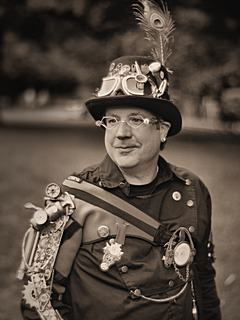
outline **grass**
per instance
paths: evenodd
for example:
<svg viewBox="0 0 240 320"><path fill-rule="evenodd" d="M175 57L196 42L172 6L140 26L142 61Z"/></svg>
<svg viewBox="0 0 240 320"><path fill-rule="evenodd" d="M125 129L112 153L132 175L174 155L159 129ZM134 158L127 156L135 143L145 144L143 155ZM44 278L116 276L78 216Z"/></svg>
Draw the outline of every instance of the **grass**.
<svg viewBox="0 0 240 320"><path fill-rule="evenodd" d="M17 320L22 318L19 312L19 302L21 294L21 284L15 277L20 261L21 242L31 217L31 211L27 211L23 206L25 202L30 201L37 205L41 206L45 188L47 184L53 181L59 183L68 175L75 171L79 171L85 166L96 162L104 155L103 138L103 132L88 128L82 129L76 129L0 128L0 149L1 159L0 174L1 178L0 191L0 249L1 253L0 268L0 281L2 289L0 293L0 320ZM239 256L240 246L238 239L240 221L239 208L240 204L239 189L239 160L240 150L237 137L233 139L228 136L192 136L183 134L177 138L171 138L163 154L170 162L186 167L198 174L207 185L212 195L213 207L213 228L217 259L215 265L217 272L217 286L222 303L223 320L234 320L238 318L240 300L239 296L240 280L240 260Z"/></svg>

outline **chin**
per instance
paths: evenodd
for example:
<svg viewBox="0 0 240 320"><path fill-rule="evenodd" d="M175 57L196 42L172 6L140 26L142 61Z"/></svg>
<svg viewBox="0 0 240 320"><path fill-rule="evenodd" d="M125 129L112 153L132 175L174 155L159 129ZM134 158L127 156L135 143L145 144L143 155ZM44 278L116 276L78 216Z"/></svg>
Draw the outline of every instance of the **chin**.
<svg viewBox="0 0 240 320"><path fill-rule="evenodd" d="M122 158L124 159L120 158L121 159L117 158L119 159L114 159L114 161L117 165L120 168L124 169L128 169L136 167L138 165L138 161L135 159L125 158L127 159Z"/></svg>

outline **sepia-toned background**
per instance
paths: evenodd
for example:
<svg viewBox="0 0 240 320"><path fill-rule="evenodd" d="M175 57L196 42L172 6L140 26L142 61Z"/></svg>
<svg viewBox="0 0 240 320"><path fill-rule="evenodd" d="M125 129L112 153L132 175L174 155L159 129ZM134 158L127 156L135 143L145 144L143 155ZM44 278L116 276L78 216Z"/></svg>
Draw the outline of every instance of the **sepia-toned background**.
<svg viewBox="0 0 240 320"><path fill-rule="evenodd" d="M21 243L33 211L24 209L24 203L30 201L37 205L42 205L46 185L51 182L61 183L67 175L99 160L104 155L103 132L95 127L84 106L84 100L90 96L107 70L110 61L118 56L128 54L149 54L150 48L132 13L130 0L113 1L109 0L26 0L0 1L0 210L0 320L21 320L19 308L21 293L21 283L15 278L21 257ZM179 136L170 138L163 155L168 161L187 168L199 175L208 187L212 196L213 208L213 232L216 256L217 285L222 304L223 320L235 320L239 318L240 261L239 257L240 199L239 195L240 117L240 18L235 1L169 0L168 5L176 22L175 40L168 66L173 72L170 78L170 95L183 114L183 131Z"/></svg>

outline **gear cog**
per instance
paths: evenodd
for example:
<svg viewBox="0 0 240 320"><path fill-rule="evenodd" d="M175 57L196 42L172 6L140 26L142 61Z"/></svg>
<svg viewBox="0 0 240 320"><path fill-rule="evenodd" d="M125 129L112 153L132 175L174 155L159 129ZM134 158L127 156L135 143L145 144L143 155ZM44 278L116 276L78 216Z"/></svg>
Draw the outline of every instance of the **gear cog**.
<svg viewBox="0 0 240 320"><path fill-rule="evenodd" d="M28 281L27 285L24 285L24 288L22 292L23 294L23 299L27 302L25 303L29 304L31 308L35 307L36 309L39 305L39 303L37 299L36 300L35 289L34 284L30 281Z"/></svg>

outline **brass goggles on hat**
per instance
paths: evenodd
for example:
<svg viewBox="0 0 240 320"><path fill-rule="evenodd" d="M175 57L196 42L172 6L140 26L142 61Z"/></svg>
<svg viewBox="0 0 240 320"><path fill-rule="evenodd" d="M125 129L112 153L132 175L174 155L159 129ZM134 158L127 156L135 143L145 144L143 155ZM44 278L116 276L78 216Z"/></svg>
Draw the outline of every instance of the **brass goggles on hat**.
<svg viewBox="0 0 240 320"><path fill-rule="evenodd" d="M108 76L103 78L101 87L97 93L97 97L112 96L117 95L119 92L128 95L135 95L139 96L148 95L153 96L157 90L157 87L153 80L147 75L149 72L149 66L146 64L141 66L141 68L136 60L134 64L130 65L120 63L115 66L111 67ZM166 84L162 93L166 90Z"/></svg>
<svg viewBox="0 0 240 320"><path fill-rule="evenodd" d="M121 120L113 116L105 116L100 120L96 121L96 126L100 127L101 126L107 129L111 129L115 128L121 123L125 123L132 128L138 128L142 126L143 125L156 124L160 122L162 122L161 121L155 118L150 119L148 118L143 118L143 116L139 115L130 115L127 120Z"/></svg>

